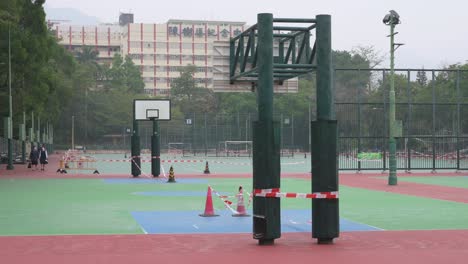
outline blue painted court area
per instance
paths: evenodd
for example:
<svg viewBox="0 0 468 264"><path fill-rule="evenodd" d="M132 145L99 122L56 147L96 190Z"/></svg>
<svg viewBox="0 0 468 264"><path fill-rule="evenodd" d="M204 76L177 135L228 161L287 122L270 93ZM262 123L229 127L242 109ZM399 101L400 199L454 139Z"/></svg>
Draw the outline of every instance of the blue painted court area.
<svg viewBox="0 0 468 264"><path fill-rule="evenodd" d="M110 179L103 179L104 184L105 183L112 184L166 184L167 180L163 178L154 179L146 178L147 179L139 178L112 178ZM209 182L205 179L179 179L175 179L177 183L196 183L203 184Z"/></svg>
<svg viewBox="0 0 468 264"><path fill-rule="evenodd" d="M131 213L134 218L145 232L149 234L179 234L202 233L252 233L252 217L233 217L226 209L220 212L216 212L221 215L217 217L200 217L199 215L203 211L155 211L149 212L137 211ZM281 231L286 233L289 232L311 232L311 210L282 210L281 215ZM383 230L378 228L344 219L340 219L340 231L370 231Z"/></svg>

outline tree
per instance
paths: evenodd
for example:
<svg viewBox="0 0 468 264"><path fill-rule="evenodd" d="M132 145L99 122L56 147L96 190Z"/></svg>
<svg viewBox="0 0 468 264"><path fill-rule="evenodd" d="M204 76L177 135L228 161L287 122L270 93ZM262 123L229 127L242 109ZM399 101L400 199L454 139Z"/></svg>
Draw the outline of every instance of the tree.
<svg viewBox="0 0 468 264"><path fill-rule="evenodd" d="M418 84L422 86L426 86L427 84L427 79L426 72L424 71L417 71L416 80Z"/></svg>
<svg viewBox="0 0 468 264"><path fill-rule="evenodd" d="M98 53L96 50L89 46L83 46L82 50L78 52L77 51L76 57L78 62L84 64L88 64L97 65L97 61Z"/></svg>
<svg viewBox="0 0 468 264"><path fill-rule="evenodd" d="M106 90L119 90L123 92L127 92L136 94L139 93L143 93L144 89L144 83L139 70L137 66L133 62L129 56L126 56L125 61L120 54L115 54L110 68L102 72L105 77L103 77L104 81L104 86Z"/></svg>
<svg viewBox="0 0 468 264"><path fill-rule="evenodd" d="M215 110L216 102L216 98L213 92L206 88L199 87L194 76L197 70L196 66L192 65L188 65L180 70L180 77L174 79L171 85L171 98L174 99L175 103L179 105L182 111L186 114L193 112L209 112Z"/></svg>
<svg viewBox="0 0 468 264"><path fill-rule="evenodd" d="M371 91L371 72L367 70L359 71L343 71L337 70L334 75L335 81L336 102L350 102L350 100L358 100L358 97L362 102ZM333 51L333 61L335 68L345 68L370 69L370 62L364 57L358 54L353 54L347 51Z"/></svg>
<svg viewBox="0 0 468 264"><path fill-rule="evenodd" d="M43 8L44 1L9 0L0 2L0 61L8 62L8 36L10 31L12 74L13 108L13 120L22 120L23 111L29 112L34 111L36 115L42 116L42 120L55 122L63 106L67 103L68 96L72 89L70 79L75 66L70 55L63 50L47 29L45 21L45 14ZM4 97L7 93L8 87L8 64L0 64L0 112L4 113L9 104L4 102ZM15 126L20 122L15 121Z"/></svg>
<svg viewBox="0 0 468 264"><path fill-rule="evenodd" d="M384 61L385 57L385 56L381 55L380 52L376 51L374 47L372 46L357 46L352 49L350 53L354 56L358 56L362 58L369 63L368 66L372 69L378 66Z"/></svg>

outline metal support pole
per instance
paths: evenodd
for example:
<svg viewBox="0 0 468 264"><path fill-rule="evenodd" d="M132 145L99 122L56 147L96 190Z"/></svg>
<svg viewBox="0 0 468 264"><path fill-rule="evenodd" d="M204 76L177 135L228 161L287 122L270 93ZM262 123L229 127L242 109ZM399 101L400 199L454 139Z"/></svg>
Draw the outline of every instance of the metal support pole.
<svg viewBox="0 0 468 264"><path fill-rule="evenodd" d="M357 115L357 122L358 138L357 145L358 143L357 150L357 156L362 151L361 144L361 120L362 111L361 102L361 90L358 86L357 97L358 104ZM361 160L358 160L358 172L360 172L362 167L362 163ZM360 72L358 69L358 74L360 74Z"/></svg>
<svg viewBox="0 0 468 264"><path fill-rule="evenodd" d="M72 150L76 149L75 148L75 116L72 116Z"/></svg>
<svg viewBox="0 0 468 264"><path fill-rule="evenodd" d="M123 147L125 150L126 146L126 129L124 126L123 131ZM125 152L126 154L126 151Z"/></svg>
<svg viewBox="0 0 468 264"><path fill-rule="evenodd" d="M390 80L389 103L389 172L388 185L397 185L397 176L396 169L397 171L396 160L396 150L395 127L395 104L394 73L394 51L395 53L394 37L395 33L394 32L395 24L391 23L390 26Z"/></svg>
<svg viewBox="0 0 468 264"><path fill-rule="evenodd" d="M389 123L386 118L388 118L387 111L387 103L385 90L385 86L384 85L383 99L383 103L384 123L384 129L385 133L388 133L388 123ZM383 173L387 168L387 148L386 148L388 145L384 143L383 146ZM382 83L385 83L386 79L386 70L382 71ZM387 134L385 134L384 137L384 142L387 137Z"/></svg>
<svg viewBox="0 0 468 264"><path fill-rule="evenodd" d="M22 141L22 155L21 157L23 165L25 162L26 164L26 114L24 110L23 113L23 123L21 126L21 136L20 140Z"/></svg>
<svg viewBox="0 0 468 264"><path fill-rule="evenodd" d="M138 177L141 173L141 168L140 147L140 139L139 132L138 123L134 118L133 123L133 130L131 138L131 173L133 177Z"/></svg>
<svg viewBox="0 0 468 264"><path fill-rule="evenodd" d="M8 134L9 136L7 140L8 148L8 157L7 170L12 170L14 169L13 162L13 121L12 100L12 94L11 85L12 81L11 62L11 47L10 26L9 24L8 33L8 49L9 71L9 79L8 77L9 83L9 114L8 129L10 130Z"/></svg>
<svg viewBox="0 0 468 264"><path fill-rule="evenodd" d="M279 124L273 121L273 15L268 13L258 14L258 74L259 72L258 81L257 97L258 111L258 121L254 122L253 141L253 189L267 189L280 187L280 149ZM259 245L273 244L275 239L280 238L281 234L280 217L280 198L271 198L254 196L253 201L253 238L258 240Z"/></svg>
<svg viewBox="0 0 468 264"><path fill-rule="evenodd" d="M309 137L308 144L308 149L306 150L310 151L311 149L311 127L310 125L312 121L311 118L311 106L312 98L310 97L311 98L307 98L309 99L308 110L308 139Z"/></svg>
<svg viewBox="0 0 468 264"><path fill-rule="evenodd" d="M51 147L50 152L52 153L54 150L54 133L53 124L51 124L50 129L50 141Z"/></svg>
<svg viewBox="0 0 468 264"><path fill-rule="evenodd" d="M333 82L331 36L331 15L318 15L316 18L317 24L316 31L317 85L317 121L311 122L311 129L312 159L311 163L313 176L312 187L312 192L327 192L338 191L338 171L337 148L337 124L335 111ZM317 238L319 244L326 244L333 243L333 239L339 236L339 203L338 199L312 199L312 237Z"/></svg>
<svg viewBox="0 0 468 264"><path fill-rule="evenodd" d="M432 171L435 172L436 168L436 119L436 102L435 83L435 73L433 69L432 71L432 82L431 80L432 86Z"/></svg>
<svg viewBox="0 0 468 264"><path fill-rule="evenodd" d="M31 111L31 124L30 135L31 147L33 148L35 144L34 145L35 139L35 133L34 126L35 128L34 124L35 126L34 117L34 113L35 112Z"/></svg>
<svg viewBox="0 0 468 264"><path fill-rule="evenodd" d="M41 142L41 137L42 135L40 129L40 124L41 124L40 120L40 116L38 114L38 119L37 117L38 121L37 136L38 147L40 146Z"/></svg>
<svg viewBox="0 0 468 264"><path fill-rule="evenodd" d="M160 173L160 132L159 123L157 120L153 120L153 132L151 138L151 162L152 160L151 166L152 164L151 169L153 177L159 177Z"/></svg>
<svg viewBox="0 0 468 264"><path fill-rule="evenodd" d="M284 118L282 112L280 115L280 154L283 153L284 145L284 139L283 137L284 133L283 135L284 127Z"/></svg>
<svg viewBox="0 0 468 264"><path fill-rule="evenodd" d="M458 69L457 72L456 88L457 96L457 117L456 136L456 141L457 163L456 168L458 172L460 169L460 122L460 97L461 99L460 92L460 72Z"/></svg>
<svg viewBox="0 0 468 264"><path fill-rule="evenodd" d="M294 156L295 148L295 144L294 129L294 116L292 113L291 118L291 145L293 148L293 154Z"/></svg>
<svg viewBox="0 0 468 264"><path fill-rule="evenodd" d="M193 113L193 115L191 127L191 146L193 155L196 156L195 139L195 122L196 124L195 119L195 113Z"/></svg>
<svg viewBox="0 0 468 264"><path fill-rule="evenodd" d="M407 133L405 137L405 145L407 148L407 165L406 167L407 171L411 171L411 147L408 147L409 136L412 135L412 106L411 89L410 91L411 85L411 71L407 70L407 92L408 112L407 129Z"/></svg>
<svg viewBox="0 0 468 264"><path fill-rule="evenodd" d="M205 154L205 158L207 155L207 116L205 111L204 116L204 144Z"/></svg>

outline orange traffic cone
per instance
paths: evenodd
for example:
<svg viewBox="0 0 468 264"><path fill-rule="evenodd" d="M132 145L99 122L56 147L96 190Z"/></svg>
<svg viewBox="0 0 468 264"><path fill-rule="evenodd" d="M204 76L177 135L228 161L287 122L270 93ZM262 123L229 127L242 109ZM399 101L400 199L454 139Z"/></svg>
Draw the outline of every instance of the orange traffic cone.
<svg viewBox="0 0 468 264"><path fill-rule="evenodd" d="M209 166L208 165L208 161L206 161L205 170L204 169L204 174L210 174Z"/></svg>
<svg viewBox="0 0 468 264"><path fill-rule="evenodd" d="M212 197L212 191L210 186L208 186L207 196L206 198L205 209L203 214L199 214L199 216L205 217L209 217L220 216L215 214L214 215L214 211Z"/></svg>
<svg viewBox="0 0 468 264"><path fill-rule="evenodd" d="M175 179L174 170L172 166L171 165L169 172L168 181L166 182L170 183L174 183L176 182Z"/></svg>
<svg viewBox="0 0 468 264"><path fill-rule="evenodd" d="M243 190L241 185L239 188L239 193L235 196L237 196L237 213L232 215L234 217L247 217L251 215L247 214L245 205L244 201Z"/></svg>

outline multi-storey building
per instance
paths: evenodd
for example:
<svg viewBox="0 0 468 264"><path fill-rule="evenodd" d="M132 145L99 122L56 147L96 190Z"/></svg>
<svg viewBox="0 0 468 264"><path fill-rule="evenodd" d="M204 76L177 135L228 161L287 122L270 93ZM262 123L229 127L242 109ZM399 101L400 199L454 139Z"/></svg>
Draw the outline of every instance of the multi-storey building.
<svg viewBox="0 0 468 264"><path fill-rule="evenodd" d="M217 92L234 91L250 91L249 87L245 85L229 85L228 78L229 56L229 39L243 32L246 27L245 22L211 21L185 20L170 20L166 23L160 24L133 23L133 17L129 17L129 14L121 14L119 25L102 25L91 27L81 26L57 25L55 29L57 36L61 44L67 46L71 51L78 50L85 46L92 46L99 52L98 58L102 63L110 62L115 53L119 53L123 56L130 56L135 64L140 67L145 86L145 93L155 95L165 95L169 94L172 80L180 76L179 71L188 64L196 65L197 69L194 77L199 86L210 88ZM274 86L278 92L297 92L297 80L291 80L280 86Z"/></svg>
<svg viewBox="0 0 468 264"><path fill-rule="evenodd" d="M105 24L97 26L81 26L60 24L53 26L56 36L59 40L59 43L63 45L72 52L76 52L81 50L83 46L88 46L93 47L98 53L98 61L104 63L111 63L113 56L117 53L121 53L121 28L119 25L111 24Z"/></svg>

